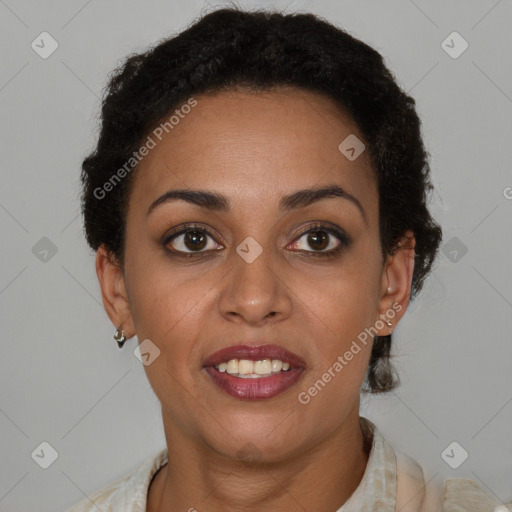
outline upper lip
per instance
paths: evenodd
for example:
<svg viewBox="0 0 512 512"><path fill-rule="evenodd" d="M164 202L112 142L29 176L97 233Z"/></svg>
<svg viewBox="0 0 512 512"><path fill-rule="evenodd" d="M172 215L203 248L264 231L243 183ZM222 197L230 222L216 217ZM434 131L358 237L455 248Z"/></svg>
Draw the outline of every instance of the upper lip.
<svg viewBox="0 0 512 512"><path fill-rule="evenodd" d="M290 367L296 367L301 368L305 367L305 362L297 355L276 344L266 344L255 346L253 345L241 344L227 347L219 350L210 355L203 363L203 367L208 367L215 366L223 362L226 362L232 359L246 359L250 360L277 359L290 364Z"/></svg>

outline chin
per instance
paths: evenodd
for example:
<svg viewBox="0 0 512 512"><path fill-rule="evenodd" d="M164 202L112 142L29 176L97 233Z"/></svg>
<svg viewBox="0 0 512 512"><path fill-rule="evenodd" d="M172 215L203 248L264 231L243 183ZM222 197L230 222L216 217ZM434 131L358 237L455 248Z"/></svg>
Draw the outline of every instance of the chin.
<svg viewBox="0 0 512 512"><path fill-rule="evenodd" d="M299 452L305 449L305 445L309 444L304 436L305 432L303 427L291 430L290 423L286 420L287 413L273 414L266 413L259 414L242 413L238 414L230 412L230 421L220 422L222 426L218 424L210 424L205 430L204 434L206 442L217 452L228 457L250 463L263 462L273 463L285 460L295 452ZM298 421L293 421L292 425L298 427Z"/></svg>

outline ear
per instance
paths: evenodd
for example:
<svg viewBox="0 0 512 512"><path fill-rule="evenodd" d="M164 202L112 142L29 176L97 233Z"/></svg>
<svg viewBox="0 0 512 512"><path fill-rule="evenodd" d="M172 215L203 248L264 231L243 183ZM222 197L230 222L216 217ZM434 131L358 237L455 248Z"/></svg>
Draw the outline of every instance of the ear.
<svg viewBox="0 0 512 512"><path fill-rule="evenodd" d="M378 336L387 336L392 332L406 311L410 300L415 253L414 249L416 242L413 232L409 230L400 240L397 245L393 254L388 256L382 272L380 299L379 304L379 317L375 320L380 320L384 322L384 327L378 330ZM389 327L386 320L393 324Z"/></svg>
<svg viewBox="0 0 512 512"><path fill-rule="evenodd" d="M131 313L129 299L125 284L124 272L114 255L102 245L97 251L96 260L96 271L101 289L103 304L108 315L115 327L124 330L126 338L129 338L135 335L135 331Z"/></svg>

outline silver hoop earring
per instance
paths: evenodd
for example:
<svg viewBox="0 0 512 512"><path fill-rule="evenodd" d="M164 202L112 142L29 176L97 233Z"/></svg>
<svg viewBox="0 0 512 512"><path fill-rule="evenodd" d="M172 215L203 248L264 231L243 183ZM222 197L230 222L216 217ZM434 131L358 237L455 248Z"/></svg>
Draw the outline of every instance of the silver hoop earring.
<svg viewBox="0 0 512 512"><path fill-rule="evenodd" d="M386 319L386 322L389 327L391 327L393 325L390 321Z"/></svg>
<svg viewBox="0 0 512 512"><path fill-rule="evenodd" d="M127 339L123 330L117 329L113 337L117 342L120 349L122 348L124 343L126 340Z"/></svg>

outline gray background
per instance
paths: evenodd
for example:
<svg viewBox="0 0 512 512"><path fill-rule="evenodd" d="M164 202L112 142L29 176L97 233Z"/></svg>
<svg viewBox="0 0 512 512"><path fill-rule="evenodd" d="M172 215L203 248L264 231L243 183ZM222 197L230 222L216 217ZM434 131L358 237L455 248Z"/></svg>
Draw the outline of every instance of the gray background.
<svg viewBox="0 0 512 512"><path fill-rule="evenodd" d="M136 339L129 340L121 352L112 338L114 329L104 311L94 268L94 255L85 244L79 213L79 172L82 159L95 145L101 93L110 71L129 53L144 50L148 45L183 29L197 16L223 4L194 1L28 1L0 0L2 62L0 81L2 184L0 192L1 251L0 294L2 346L0 396L0 511L60 511L137 467L142 461L165 446L159 405L146 379L142 365L133 355ZM386 397L364 398L362 412L374 421L392 444L420 462L432 483L448 477L468 477L478 482L497 503L512 499L512 271L512 174L511 170L512 98L512 4L511 0L453 1L283 1L239 2L243 7L272 6L317 13L351 32L381 52L402 86L416 99L437 190L431 201L432 213L444 228L444 244L433 274L395 332L395 359L404 385ZM43 60L30 45L45 30L60 44L54 54ZM440 455L455 440L470 454L457 470L451 468ZM470 44L458 58L450 57L440 44L455 30ZM30 456L46 440L58 453L58 458L44 470ZM54 243L57 253L44 253L50 242ZM456 446L451 459L461 458L462 450ZM455 40L453 52L462 48Z"/></svg>

